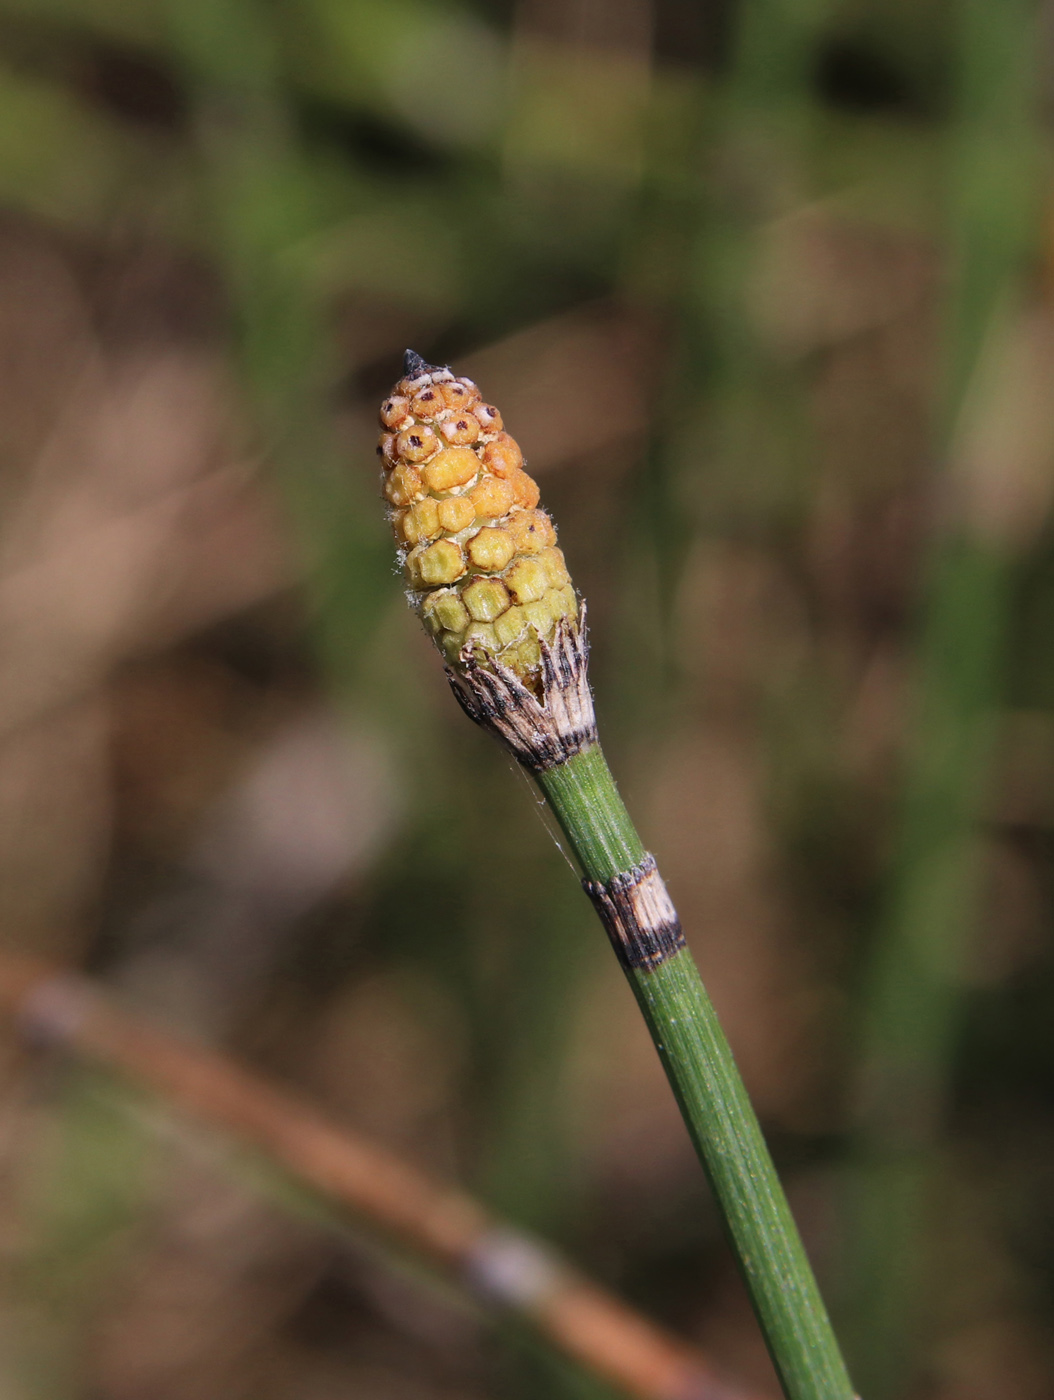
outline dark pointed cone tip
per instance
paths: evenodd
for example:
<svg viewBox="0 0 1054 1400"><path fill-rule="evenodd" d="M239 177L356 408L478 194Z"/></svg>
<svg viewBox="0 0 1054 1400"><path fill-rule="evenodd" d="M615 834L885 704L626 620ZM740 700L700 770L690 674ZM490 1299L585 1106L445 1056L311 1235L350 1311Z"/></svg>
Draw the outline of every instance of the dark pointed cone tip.
<svg viewBox="0 0 1054 1400"><path fill-rule="evenodd" d="M433 372L443 367L430 364L414 350L406 349L404 353L404 376L411 379L415 379L424 374Z"/></svg>

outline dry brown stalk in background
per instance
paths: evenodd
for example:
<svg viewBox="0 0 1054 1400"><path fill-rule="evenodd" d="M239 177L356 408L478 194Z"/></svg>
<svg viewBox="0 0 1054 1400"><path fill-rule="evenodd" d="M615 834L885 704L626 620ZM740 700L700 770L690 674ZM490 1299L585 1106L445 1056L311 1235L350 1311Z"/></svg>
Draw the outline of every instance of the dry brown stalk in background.
<svg viewBox="0 0 1054 1400"><path fill-rule="evenodd" d="M518 1313L555 1347L638 1400L752 1400L747 1392L721 1378L704 1356L577 1272L544 1244L494 1216L467 1194L436 1182L383 1147L327 1121L313 1110L223 1057L155 1029L110 1003L88 980L39 960L0 954L0 1005L29 1037L69 1048L159 1094L165 1102L263 1151L298 1180L456 1276L482 1300Z"/></svg>

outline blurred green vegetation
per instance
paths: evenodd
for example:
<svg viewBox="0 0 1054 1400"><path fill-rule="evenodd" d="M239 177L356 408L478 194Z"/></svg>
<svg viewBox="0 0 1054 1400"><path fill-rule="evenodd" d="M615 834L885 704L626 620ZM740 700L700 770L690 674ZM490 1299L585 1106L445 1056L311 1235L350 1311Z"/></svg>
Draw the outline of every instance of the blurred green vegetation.
<svg viewBox="0 0 1054 1400"><path fill-rule="evenodd" d="M8 519L0 546L0 693L0 846L6 943L39 946L91 968L156 1012L217 1040L542 1232L761 1388L772 1383L710 1203L627 992L529 792L457 710L403 600L375 487L372 416L408 345L475 375L525 449L590 612L600 724L629 804L662 862L842 1324L857 1384L868 1399L1039 1400L1054 1384L1052 836L1054 817L1053 297L1045 10L1021 0L842 0L610 0L474 0L5 0L0 5L0 461ZM471 1397L589 1394L590 1381L484 1333L309 1226L266 1228L238 1266L232 1190L172 1159L133 1171L138 1150L90 1085L14 1050L7 1054L0 1330L27 1343L0 1364L0 1390L15 1397ZM286 817L253 827L254 775L302 719L337 709L350 756L338 800L317 775L260 797ZM169 537L145 507L179 498L181 514ZM192 1257L216 1284L197 1311ZM218 386L220 429L195 387Z"/></svg>

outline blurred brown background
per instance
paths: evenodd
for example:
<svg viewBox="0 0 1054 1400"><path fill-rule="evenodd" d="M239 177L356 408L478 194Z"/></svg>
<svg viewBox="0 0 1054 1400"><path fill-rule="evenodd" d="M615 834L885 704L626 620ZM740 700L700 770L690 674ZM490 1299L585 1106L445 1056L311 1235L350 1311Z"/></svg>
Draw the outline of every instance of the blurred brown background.
<svg viewBox="0 0 1054 1400"><path fill-rule="evenodd" d="M458 711L401 592L376 486L375 411L408 346L475 377L523 447L590 613L600 727L625 795L663 869L764 1124L866 1397L1035 1400L1054 1394L1054 961L1051 938L1054 807L1054 362L1049 195L1050 4L815 0L3 0L0 34L0 946L85 969L146 1016L229 1052L540 1233L763 1392L774 1383L701 1175L629 992L526 784ZM8 1400L496 1400L609 1393L351 1229L336 1230L281 1195L226 1143L109 1078L4 1030L0 1045L0 1396Z"/></svg>

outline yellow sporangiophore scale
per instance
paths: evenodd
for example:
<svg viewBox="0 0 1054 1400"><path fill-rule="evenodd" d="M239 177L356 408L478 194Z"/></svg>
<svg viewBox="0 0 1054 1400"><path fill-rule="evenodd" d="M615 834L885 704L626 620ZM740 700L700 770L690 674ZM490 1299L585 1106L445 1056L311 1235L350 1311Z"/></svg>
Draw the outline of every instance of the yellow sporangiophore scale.
<svg viewBox="0 0 1054 1400"><path fill-rule="evenodd" d="M519 444L505 431L499 410L483 402L476 384L444 367L431 366L408 350L404 374L382 406L379 450L384 470L383 488L412 602L451 667L460 670L473 655L494 658L533 689L537 687L542 665L541 642L553 643L560 618L577 619L578 603L550 516L538 508L539 488L525 470Z"/></svg>

